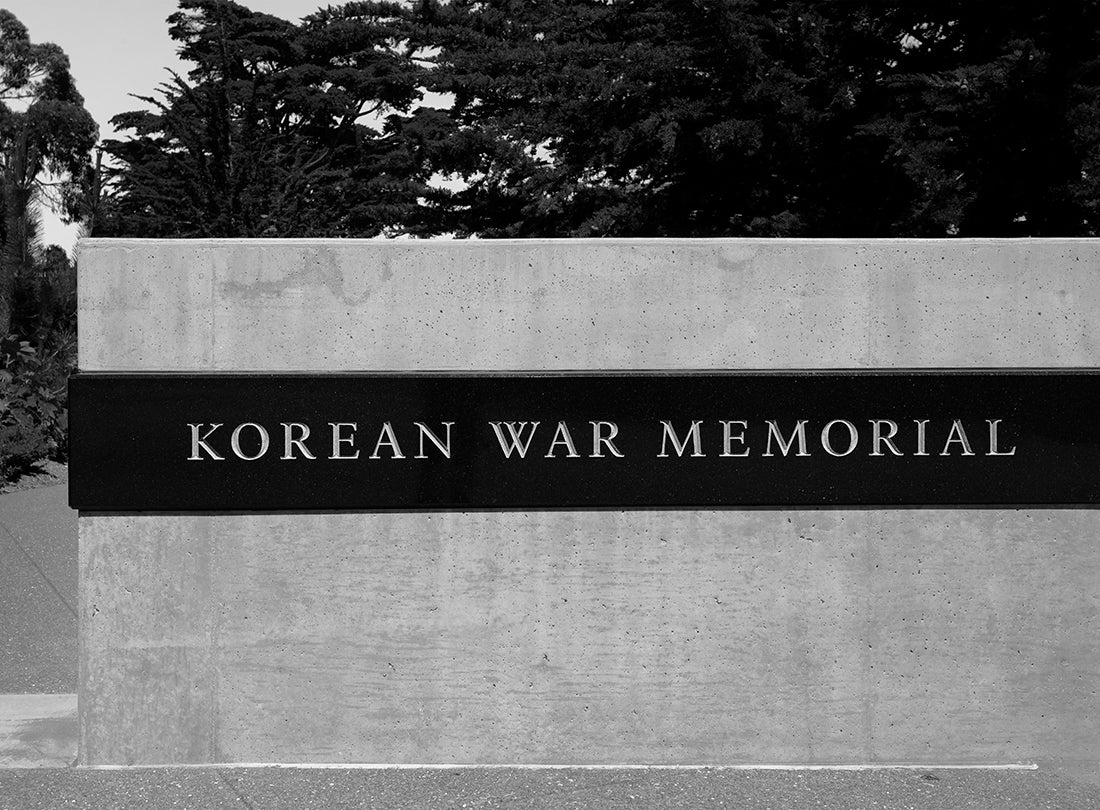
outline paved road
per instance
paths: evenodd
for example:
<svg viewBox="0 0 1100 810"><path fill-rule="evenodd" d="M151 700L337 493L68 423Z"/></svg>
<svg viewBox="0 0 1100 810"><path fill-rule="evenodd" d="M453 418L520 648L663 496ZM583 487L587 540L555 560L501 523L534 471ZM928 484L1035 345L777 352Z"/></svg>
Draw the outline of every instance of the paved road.
<svg viewBox="0 0 1100 810"><path fill-rule="evenodd" d="M69 767L75 764L77 758L78 740L77 701L75 694L0 694L0 769L23 768Z"/></svg>
<svg viewBox="0 0 1100 810"><path fill-rule="evenodd" d="M77 553L76 512L67 508L67 486L59 485L0 495L0 693L71 693L76 691L77 671Z"/></svg>
<svg viewBox="0 0 1100 810"><path fill-rule="evenodd" d="M384 808L479 808L522 808L564 810L595 808L728 808L740 810L820 810L824 808L879 810L964 810L1097 810L1100 806L1100 790L1036 771L897 771L581 770L456 769L452 770L314 770L268 769L155 769L132 771L0 771L0 810L34 810L59 807L136 808Z"/></svg>

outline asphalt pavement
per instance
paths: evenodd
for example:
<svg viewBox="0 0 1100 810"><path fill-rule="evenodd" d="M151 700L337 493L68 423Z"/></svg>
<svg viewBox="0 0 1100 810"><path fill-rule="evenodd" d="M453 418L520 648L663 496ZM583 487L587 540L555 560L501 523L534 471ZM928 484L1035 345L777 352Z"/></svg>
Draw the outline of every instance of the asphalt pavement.
<svg viewBox="0 0 1100 810"><path fill-rule="evenodd" d="M199 769L167 768L119 771L0 771L0 810L35 810L49 808L291 808L295 810L350 808L468 808L472 809L523 808L552 810L678 808L729 808L739 810L904 810L1095 810L1100 807L1100 791L1037 771L950 770L792 771L731 770L523 769L312 770L279 768Z"/></svg>
<svg viewBox="0 0 1100 810"><path fill-rule="evenodd" d="M580 768L256 768L182 767L92 770L71 767L76 744L75 694L77 679L77 560L76 513L68 509L64 484L0 494L0 810L36 810L40 808L261 808L561 808L719 808L791 810L837 808L848 810L955 809L1100 810L1100 787L1041 770L935 769L799 770Z"/></svg>
<svg viewBox="0 0 1100 810"><path fill-rule="evenodd" d="M0 494L0 667L0 694L23 693L74 693L77 685L77 547L76 512L67 507L67 487L63 484Z"/></svg>

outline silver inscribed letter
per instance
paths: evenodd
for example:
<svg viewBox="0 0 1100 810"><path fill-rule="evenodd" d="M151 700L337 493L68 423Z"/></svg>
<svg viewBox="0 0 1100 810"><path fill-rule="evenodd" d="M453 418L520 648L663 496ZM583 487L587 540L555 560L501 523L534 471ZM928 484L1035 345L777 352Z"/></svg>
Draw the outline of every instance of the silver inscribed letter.
<svg viewBox="0 0 1100 810"><path fill-rule="evenodd" d="M265 455L269 447L269 436L266 430L260 425L251 422L241 424L236 427L231 435L231 447L235 455L246 461L253 461L258 459ZM244 454L240 447L239 441L241 433L245 427L251 427L257 429L260 439L260 446L259 450L255 455L249 456Z"/></svg>
<svg viewBox="0 0 1100 810"><path fill-rule="evenodd" d="M733 441L738 441L743 446L745 441L744 432L747 428L747 422L740 420L729 420L721 422L723 430L723 451L720 457L747 457L749 454L749 449L745 448L743 452L733 453L731 447ZM741 429L739 433L734 435L731 430L731 425L739 425Z"/></svg>
<svg viewBox="0 0 1100 810"><path fill-rule="evenodd" d="M525 457L536 430L540 422L532 422L530 431L525 442L521 444L523 431L529 423L525 421L520 423L512 422L503 423L499 422L489 422L506 458L511 458L511 454L514 449L521 459ZM506 442L501 429L501 423L506 426L510 435L510 441Z"/></svg>
<svg viewBox="0 0 1100 810"><path fill-rule="evenodd" d="M821 433L821 442L823 447L827 453L835 457L842 457L851 454L856 448L858 444L858 433L856 428L851 422L841 419L833 420L826 424ZM842 424L847 427L849 434L849 446L844 452L837 452L833 449L830 438L831 434L831 430L833 426Z"/></svg>
<svg viewBox="0 0 1100 810"><path fill-rule="evenodd" d="M213 423L208 431L200 437L199 430L204 426L204 422L197 424L187 424L191 431L191 454L187 460L202 460L200 453L200 448L206 451L212 460L224 460L224 457L215 452L206 442L217 428L221 427L223 423Z"/></svg>
<svg viewBox="0 0 1100 810"><path fill-rule="evenodd" d="M796 438L798 442L798 451L795 456L805 457L810 455L806 450L805 427L808 420L798 420L796 427L788 439L784 441L777 424L774 420L767 420L769 431L764 456L774 456L771 447L773 438L775 439L784 457L787 455Z"/></svg>
<svg viewBox="0 0 1100 810"><path fill-rule="evenodd" d="M974 455L967 436L960 420L956 419L953 424L940 456L946 456L950 455L950 448L953 443L961 444L963 450L962 455L966 456L970 456Z"/></svg>
<svg viewBox="0 0 1100 810"><path fill-rule="evenodd" d="M354 455L341 455L341 444L353 445L354 441L354 434L346 437L341 435L343 428L349 428L354 432L357 428L357 423L333 423L329 423L332 429L332 452L329 458L333 460L351 460L359 458L359 450L355 450Z"/></svg>
<svg viewBox="0 0 1100 810"><path fill-rule="evenodd" d="M445 428L446 436L445 442L441 441L426 425L420 422L414 422L420 431L419 442L419 453L414 458L421 459L427 458L424 452L424 442L425 436L435 445L445 458L451 458L451 427L456 423L452 422L442 422Z"/></svg>
<svg viewBox="0 0 1100 810"><path fill-rule="evenodd" d="M1002 420L999 419L993 420L986 420L989 426L989 441L990 449L987 456L1011 456L1015 454L1016 450L1015 444L1008 452L1002 452L998 451L998 425Z"/></svg>
<svg viewBox="0 0 1100 810"><path fill-rule="evenodd" d="M883 443L895 456L902 456L903 454L895 445L892 440L898 430L898 425L891 420L870 420L872 425L872 447L871 456L882 456L886 455L880 450ZM889 432L883 435L881 429L883 425L889 426Z"/></svg>
<svg viewBox="0 0 1100 810"><path fill-rule="evenodd" d="M612 455L621 458L624 456L615 446L612 441L618 434L618 428L616 423L604 421L590 421L593 429L593 451L591 455L592 458L602 458L606 456L599 450L602 443ZM610 428L610 432L606 436L602 433L604 427Z"/></svg>
<svg viewBox="0 0 1100 810"><path fill-rule="evenodd" d="M691 457L703 457L705 453L701 452L701 444L700 429L701 421L693 421L687 436L681 442L669 420L661 420L663 427L661 449L658 458L670 457L666 450L666 441L671 440L674 449L678 456L682 457L689 439L691 440L693 449Z"/></svg>
<svg viewBox="0 0 1100 810"><path fill-rule="evenodd" d="M380 458L379 451L383 445L388 446L391 450L392 458L397 459L405 459L393 430L391 423L387 421L384 423L375 446L374 450L369 458L374 459Z"/></svg>
<svg viewBox="0 0 1100 810"><path fill-rule="evenodd" d="M302 423L281 423L284 431L284 452L280 460L291 460L295 458L294 447L307 459L316 459L315 455L303 444L310 434L310 430L308 426ZM296 427L300 434L296 439L293 434Z"/></svg>
<svg viewBox="0 0 1100 810"><path fill-rule="evenodd" d="M567 426L566 422L560 421L558 425L545 458L554 458L554 451L556 446L561 445L565 445L567 452L567 457L572 458L578 458L579 454L576 450L573 440Z"/></svg>

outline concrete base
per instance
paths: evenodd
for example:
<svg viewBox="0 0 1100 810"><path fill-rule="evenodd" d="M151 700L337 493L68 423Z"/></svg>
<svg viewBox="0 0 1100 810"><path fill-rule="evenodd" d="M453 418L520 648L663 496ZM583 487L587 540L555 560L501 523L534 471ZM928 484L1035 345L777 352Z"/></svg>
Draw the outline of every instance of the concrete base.
<svg viewBox="0 0 1100 810"><path fill-rule="evenodd" d="M81 761L85 764L253 762L506 763L836 763L1041 764L1100 781L1100 517L1095 511L825 511L431 514L81 515ZM1096 365L1100 359L1100 243L1093 241L687 241L494 243L92 242L81 247L80 366L87 370L161 370L783 368Z"/></svg>
<svg viewBox="0 0 1100 810"><path fill-rule="evenodd" d="M83 651L82 764L185 762L567 763L844 763L1057 764L1081 775L1096 772L1100 636L1091 631L1100 612L1100 519L1092 512L912 511L705 512L381 515L89 516L81 518Z"/></svg>

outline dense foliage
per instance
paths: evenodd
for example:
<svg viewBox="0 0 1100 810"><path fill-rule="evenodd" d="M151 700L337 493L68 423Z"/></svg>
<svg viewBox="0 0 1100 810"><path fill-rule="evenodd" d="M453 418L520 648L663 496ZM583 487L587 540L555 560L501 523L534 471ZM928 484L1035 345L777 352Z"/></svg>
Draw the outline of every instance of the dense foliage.
<svg viewBox="0 0 1100 810"><path fill-rule="evenodd" d="M49 194L61 214L76 217L79 206L79 185L88 172L89 155L97 136L97 127L85 108L69 71L68 57L53 43L32 44L26 28L10 12L0 9L0 245L0 339L9 334L13 296L21 275L35 274L35 210L43 195Z"/></svg>
<svg viewBox="0 0 1100 810"><path fill-rule="evenodd" d="M185 237L373 236L406 217L423 190L423 178L394 155L393 133L366 124L391 111L408 109L416 97L422 72L401 44L408 38L408 17L397 3L359 2L318 12L299 26L225 0L181 0L180 11L169 18L171 36L180 43L180 54L195 65L186 78L175 74L155 95L142 98L153 109L121 114L112 119L116 127L134 132L130 139L108 142L105 147L121 168L110 181L111 204L102 206L96 225L96 235L180 236Z"/></svg>
<svg viewBox="0 0 1100 810"><path fill-rule="evenodd" d="M60 247L52 246L37 253L33 274L20 274L14 287L11 333L0 342L0 481L16 477L32 469L36 463L46 458L64 461L67 457L67 379L75 364L76 314L75 266Z"/></svg>
<svg viewBox="0 0 1100 810"><path fill-rule="evenodd" d="M69 221L82 216L87 178L91 176L90 152L97 138L97 127L85 109L70 72L68 57L53 43L32 43L26 29L12 13L0 9L0 481L18 475L45 457L63 459L66 452L66 380L75 358L75 270L64 251L57 247L43 248L39 240L38 205L47 204Z"/></svg>
<svg viewBox="0 0 1100 810"><path fill-rule="evenodd" d="M825 0L765 3L748 0L424 0L412 5L358 1L316 12L296 26L225 0L184 0L170 30L196 68L149 99L155 110L118 116L134 135L108 146L119 167L103 233L143 235L372 235L384 233L532 236L666 235L689 236L1087 235L1098 232L1100 139L1099 4L998 3L954 0L898 5Z"/></svg>
<svg viewBox="0 0 1100 810"><path fill-rule="evenodd" d="M941 2L897 5L837 1L761 3L741 0L684 0L533 2L526 0L458 1L420 9L429 42L441 47L434 79L456 98L450 115L463 144L447 167L468 179L467 188L437 202L447 228L480 235L898 236L1095 234L1097 228L1100 73L1097 4Z"/></svg>

